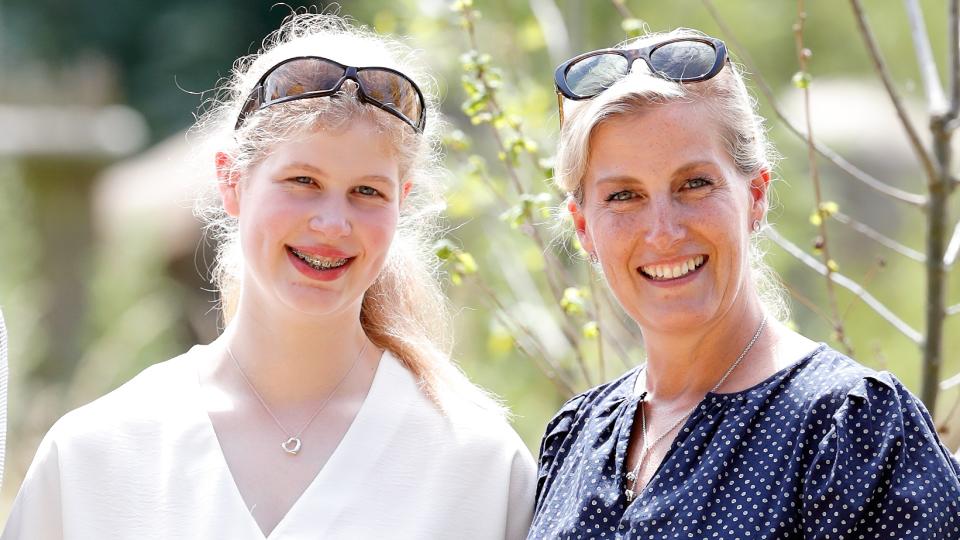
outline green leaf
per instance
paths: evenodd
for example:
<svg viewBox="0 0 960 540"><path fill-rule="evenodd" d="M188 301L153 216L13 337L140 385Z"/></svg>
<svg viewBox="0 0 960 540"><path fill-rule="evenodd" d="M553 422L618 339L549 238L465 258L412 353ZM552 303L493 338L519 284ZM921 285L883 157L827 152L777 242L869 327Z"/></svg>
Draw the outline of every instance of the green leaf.
<svg viewBox="0 0 960 540"><path fill-rule="evenodd" d="M450 240L445 238L441 238L434 243L433 250L437 257L442 260L449 260L454 253L460 249Z"/></svg>
<svg viewBox="0 0 960 540"><path fill-rule="evenodd" d="M458 270L464 274L472 274L477 272L478 268L476 261L470 253L462 251L455 254L459 264L457 266Z"/></svg>
<svg viewBox="0 0 960 540"><path fill-rule="evenodd" d="M596 321L589 321L584 323L582 327L582 333L585 338L590 339L595 339L599 337L600 333L600 329Z"/></svg>
<svg viewBox="0 0 960 540"><path fill-rule="evenodd" d="M825 217L829 217L834 215L839 211L839 207L837 203L833 201L825 201L820 203L819 207L822 215Z"/></svg>
<svg viewBox="0 0 960 540"><path fill-rule="evenodd" d="M584 290L576 287L569 287L564 290L563 295L560 301L561 308L569 315L582 315L585 311L585 297L586 295Z"/></svg>
<svg viewBox="0 0 960 540"><path fill-rule="evenodd" d="M643 20L635 18L626 18L621 23L621 27L628 37L638 37L643 33L645 25Z"/></svg>

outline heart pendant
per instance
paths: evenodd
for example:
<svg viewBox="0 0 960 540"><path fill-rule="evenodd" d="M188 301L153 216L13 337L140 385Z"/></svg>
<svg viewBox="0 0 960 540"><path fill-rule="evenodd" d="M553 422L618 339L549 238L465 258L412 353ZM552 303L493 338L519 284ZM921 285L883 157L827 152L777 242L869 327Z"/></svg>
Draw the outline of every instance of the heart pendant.
<svg viewBox="0 0 960 540"><path fill-rule="evenodd" d="M294 455L298 454L301 448L301 440L297 437L291 437L281 444L282 449L289 454Z"/></svg>

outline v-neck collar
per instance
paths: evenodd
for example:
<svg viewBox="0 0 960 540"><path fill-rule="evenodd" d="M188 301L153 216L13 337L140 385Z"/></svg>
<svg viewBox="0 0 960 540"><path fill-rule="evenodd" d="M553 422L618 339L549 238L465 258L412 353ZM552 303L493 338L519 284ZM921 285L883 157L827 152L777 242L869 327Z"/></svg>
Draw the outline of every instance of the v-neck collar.
<svg viewBox="0 0 960 540"><path fill-rule="evenodd" d="M349 490L354 484L356 470L348 465L352 462L371 462L383 451L382 446L374 441L387 435L383 431L384 426L395 425L399 422L383 422L384 415L395 415L398 408L393 395L397 371L405 369L389 351L385 351L381 357L366 397L346 431L327 461L269 534L265 535L247 506L229 466L212 422L203 404L201 388L195 362L186 362L192 381L193 410L199 415L198 421L202 424L209 454L216 460L216 467L230 487L231 506L236 506L246 522L252 538L260 540L282 540L286 538L299 538L308 530L310 536L318 536L318 532L339 512L345 502L355 498L344 496L344 490ZM302 525L307 516L301 516L309 505L309 529ZM323 487L336 486L337 493ZM308 504L315 499L319 504Z"/></svg>

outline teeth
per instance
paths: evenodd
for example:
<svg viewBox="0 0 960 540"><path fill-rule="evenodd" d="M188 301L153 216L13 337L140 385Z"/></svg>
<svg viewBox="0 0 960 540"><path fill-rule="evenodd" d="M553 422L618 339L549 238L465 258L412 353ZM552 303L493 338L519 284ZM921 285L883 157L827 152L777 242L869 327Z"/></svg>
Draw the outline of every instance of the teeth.
<svg viewBox="0 0 960 540"><path fill-rule="evenodd" d="M641 267L641 271L648 276L658 279L674 279L685 275L702 265L704 261L703 255L698 255L680 263L671 266L667 265L651 265Z"/></svg>
<svg viewBox="0 0 960 540"><path fill-rule="evenodd" d="M307 255L303 253L291 248L292 253L317 270L327 270L343 266L350 259L342 258L330 258Z"/></svg>

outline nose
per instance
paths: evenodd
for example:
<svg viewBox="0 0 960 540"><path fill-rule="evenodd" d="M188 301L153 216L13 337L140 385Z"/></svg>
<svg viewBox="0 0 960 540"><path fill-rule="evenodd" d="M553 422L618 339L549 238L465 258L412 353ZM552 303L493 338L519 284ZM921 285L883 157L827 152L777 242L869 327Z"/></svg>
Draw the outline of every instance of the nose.
<svg viewBox="0 0 960 540"><path fill-rule="evenodd" d="M666 251L680 241L684 234L684 227L681 222L682 218L680 210L676 208L672 200L665 198L656 200L652 199L649 204L650 212L647 217L648 221L645 235L647 244L659 251Z"/></svg>
<svg viewBox="0 0 960 540"><path fill-rule="evenodd" d="M349 235L352 231L352 227L349 212L349 206L347 202L336 197L326 197L321 201L316 203L309 219L309 229L329 238L341 238Z"/></svg>

